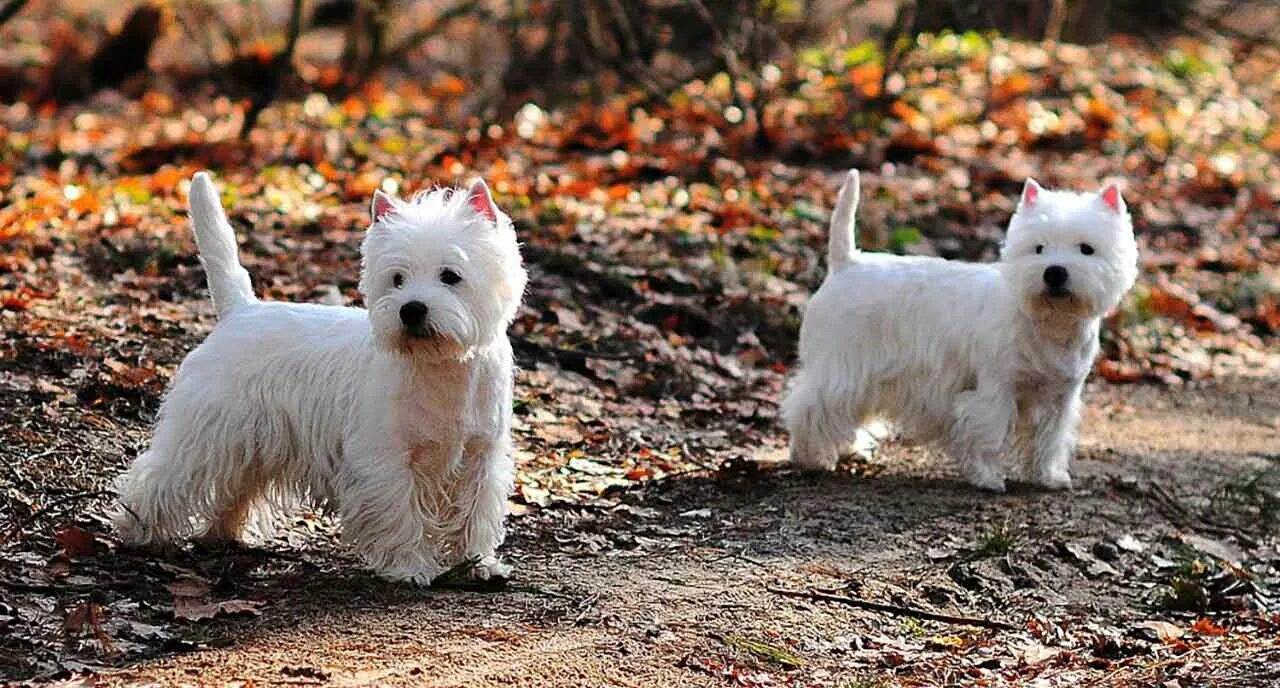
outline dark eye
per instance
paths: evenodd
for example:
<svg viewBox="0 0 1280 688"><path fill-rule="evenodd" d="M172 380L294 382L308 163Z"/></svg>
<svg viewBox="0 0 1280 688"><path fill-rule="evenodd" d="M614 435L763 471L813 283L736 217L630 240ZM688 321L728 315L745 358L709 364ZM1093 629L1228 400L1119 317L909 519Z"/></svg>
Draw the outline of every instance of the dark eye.
<svg viewBox="0 0 1280 688"><path fill-rule="evenodd" d="M399 288L403 286L404 282L404 277L402 273L398 272L392 274L392 283L394 288Z"/></svg>
<svg viewBox="0 0 1280 688"><path fill-rule="evenodd" d="M1044 247L1045 246L1041 244L1036 246L1035 251L1036 254L1042 254Z"/></svg>
<svg viewBox="0 0 1280 688"><path fill-rule="evenodd" d="M462 281L462 277L456 272L450 269L443 269L440 274L440 281L447 285L454 285Z"/></svg>
<svg viewBox="0 0 1280 688"><path fill-rule="evenodd" d="M1080 250L1082 254L1086 255L1090 255L1094 254L1094 249L1091 245L1083 242L1080 246Z"/></svg>

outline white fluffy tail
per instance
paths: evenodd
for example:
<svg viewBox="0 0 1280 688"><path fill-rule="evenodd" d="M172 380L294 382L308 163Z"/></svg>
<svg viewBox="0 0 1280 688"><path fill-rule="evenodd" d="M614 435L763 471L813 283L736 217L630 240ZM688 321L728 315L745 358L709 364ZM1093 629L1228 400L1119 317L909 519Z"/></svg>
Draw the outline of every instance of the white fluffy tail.
<svg viewBox="0 0 1280 688"><path fill-rule="evenodd" d="M256 301L252 288L249 275L238 260L238 248L234 233L225 216L216 190L207 172L199 172L192 178L189 194L189 212L201 260L205 270L211 296L219 318L223 318L238 306Z"/></svg>
<svg viewBox="0 0 1280 688"><path fill-rule="evenodd" d="M855 218L860 196L860 183L859 172L855 169L850 169L839 193L836 205L831 218L829 234L828 271L833 273L851 262L856 251L855 236Z"/></svg>

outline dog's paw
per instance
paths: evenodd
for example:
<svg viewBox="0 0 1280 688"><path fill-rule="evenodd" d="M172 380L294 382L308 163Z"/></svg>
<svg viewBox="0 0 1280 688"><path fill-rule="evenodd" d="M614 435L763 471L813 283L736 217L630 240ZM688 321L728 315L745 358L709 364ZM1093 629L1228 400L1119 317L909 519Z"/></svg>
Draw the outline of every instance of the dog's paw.
<svg viewBox="0 0 1280 688"><path fill-rule="evenodd" d="M802 452L793 450L790 457L791 464L798 469L807 472L830 472L838 465L839 456L835 451L823 452L808 451Z"/></svg>
<svg viewBox="0 0 1280 688"><path fill-rule="evenodd" d="M133 510L121 505L116 505L110 515L113 528L122 544L132 547L143 547L151 543L152 539L148 528L135 514Z"/></svg>
<svg viewBox="0 0 1280 688"><path fill-rule="evenodd" d="M1070 490L1073 486L1073 482L1069 472L1062 470L1038 474L1036 478L1036 483L1042 487L1049 490Z"/></svg>
<svg viewBox="0 0 1280 688"><path fill-rule="evenodd" d="M511 565L504 563L495 556L490 556L482 559L474 566L472 573L475 578L482 581L505 581L509 579L513 571L513 567Z"/></svg>
<svg viewBox="0 0 1280 688"><path fill-rule="evenodd" d="M1006 492L1005 478L997 471L987 466L978 465L967 470L965 474L966 480L973 486L985 491L996 493L1002 493Z"/></svg>

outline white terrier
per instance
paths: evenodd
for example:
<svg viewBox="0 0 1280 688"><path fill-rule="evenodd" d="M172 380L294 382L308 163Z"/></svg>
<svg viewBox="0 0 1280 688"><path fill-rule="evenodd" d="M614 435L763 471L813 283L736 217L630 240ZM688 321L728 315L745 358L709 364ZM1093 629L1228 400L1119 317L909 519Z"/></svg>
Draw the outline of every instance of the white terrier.
<svg viewBox="0 0 1280 688"><path fill-rule="evenodd" d="M983 264L859 252L854 245L854 218L859 196L859 174L850 170L834 210L829 239L829 274L806 308L799 341L800 369L781 412L791 436L791 460L805 469L831 469L858 429L875 420L887 421L905 437L943 443L973 485L992 491L1004 490L1007 464L1016 463L1037 483L1052 490L1071 487L1070 467L1080 415L1082 387L1097 352L1100 320L1132 286L1137 276L1137 246L1120 188L1111 183L1094 195L1047 190L1028 178L997 263Z"/></svg>
<svg viewBox="0 0 1280 688"><path fill-rule="evenodd" d="M466 190L433 190L403 202L376 191L372 204L373 221L363 242L360 290L369 309L258 301L238 257L236 241L209 176L199 172L189 187L191 220L219 322L207 339L184 360L162 405L152 445L117 482L121 508L114 520L127 540L138 543L166 542L193 536L234 540L250 513L303 500L332 508L340 516L344 537L380 576L426 585L451 566L471 559L477 577L506 576L510 569L494 555L504 536L504 515L513 480L510 434L514 359L505 331L515 315L527 281L511 220L497 208L483 180Z"/></svg>

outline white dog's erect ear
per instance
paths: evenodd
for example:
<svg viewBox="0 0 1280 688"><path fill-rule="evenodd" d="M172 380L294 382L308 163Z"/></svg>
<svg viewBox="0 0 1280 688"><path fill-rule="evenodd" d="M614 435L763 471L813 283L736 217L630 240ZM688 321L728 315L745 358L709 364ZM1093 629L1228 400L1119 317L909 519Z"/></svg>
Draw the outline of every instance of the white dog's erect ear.
<svg viewBox="0 0 1280 688"><path fill-rule="evenodd" d="M392 197L378 188L374 193L373 199L371 205L371 210L372 222L376 223L387 215L395 210L397 206L397 202Z"/></svg>
<svg viewBox="0 0 1280 688"><path fill-rule="evenodd" d="M1025 182L1019 203L1019 209L1028 208L1034 206L1042 190L1042 188L1037 181L1030 177L1028 177Z"/></svg>
<svg viewBox="0 0 1280 688"><path fill-rule="evenodd" d="M497 223L497 208L489 189L483 179L476 179L471 185L468 191L468 203L475 211L487 221L491 223Z"/></svg>
<svg viewBox="0 0 1280 688"><path fill-rule="evenodd" d="M1118 183L1113 181L1106 184L1098 194L1101 201L1108 209L1117 214L1125 212L1126 206L1122 195Z"/></svg>

